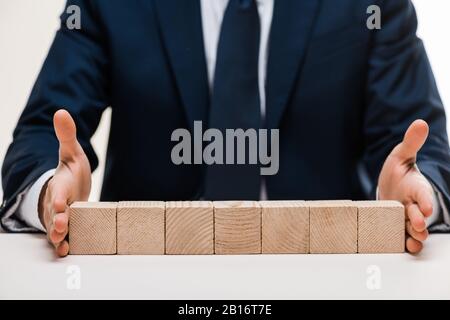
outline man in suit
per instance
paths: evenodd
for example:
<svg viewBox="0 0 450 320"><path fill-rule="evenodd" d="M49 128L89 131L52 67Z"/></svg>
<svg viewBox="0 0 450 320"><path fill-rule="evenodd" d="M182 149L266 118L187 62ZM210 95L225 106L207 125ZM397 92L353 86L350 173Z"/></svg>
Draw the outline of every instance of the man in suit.
<svg viewBox="0 0 450 320"><path fill-rule="evenodd" d="M422 42L416 36L417 19L410 0L375 1L381 10L382 24L380 30L368 30L366 10L374 1L335 0L130 0L69 0L66 6L76 5L81 11L81 29L67 28L67 11L61 17L61 24L25 109L14 132L14 138L5 158L2 173L5 198L0 213L0 222L9 231L45 231L59 256L67 255L69 247L65 239L68 229L68 204L76 200L86 200L90 192L91 171L96 168L98 162L90 141L105 108L112 106L112 117L104 181L101 200L276 199L397 199L406 205L407 233L406 247L412 254L420 251L429 231L449 232L450 182L450 156L444 111ZM261 177L257 165L176 165L171 160L171 133L178 128L192 129L194 121L200 121L210 128L279 129L279 171L274 175Z"/></svg>

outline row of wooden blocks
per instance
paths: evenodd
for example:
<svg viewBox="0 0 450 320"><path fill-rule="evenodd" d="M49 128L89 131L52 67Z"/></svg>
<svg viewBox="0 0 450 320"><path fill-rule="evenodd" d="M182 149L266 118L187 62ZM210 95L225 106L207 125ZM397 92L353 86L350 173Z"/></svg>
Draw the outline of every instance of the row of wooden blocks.
<svg viewBox="0 0 450 320"><path fill-rule="evenodd" d="M195 201L161 202L157 201L135 202L77 202L72 204L70 208L69 234L70 254L94 255L101 254L246 254L315 253L397 253L404 252L405 244L405 224L404 207L397 201L361 201L335 200L325 201Z"/></svg>

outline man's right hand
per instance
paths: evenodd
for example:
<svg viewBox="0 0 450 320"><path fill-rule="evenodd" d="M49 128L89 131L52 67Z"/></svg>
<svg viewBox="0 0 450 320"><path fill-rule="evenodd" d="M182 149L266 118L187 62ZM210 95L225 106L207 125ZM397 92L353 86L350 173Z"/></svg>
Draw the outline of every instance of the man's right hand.
<svg viewBox="0 0 450 320"><path fill-rule="evenodd" d="M54 175L46 184L42 190L38 205L39 217L47 232L47 236L50 242L54 245L57 255L62 256L66 256L69 251L69 245L66 239L68 231L69 212L68 207L73 201L85 201L88 199L91 187L91 170L89 162L83 150L76 137L76 127L72 118L68 112L64 110L58 110L54 116L54 127L59 144L59 163Z"/></svg>

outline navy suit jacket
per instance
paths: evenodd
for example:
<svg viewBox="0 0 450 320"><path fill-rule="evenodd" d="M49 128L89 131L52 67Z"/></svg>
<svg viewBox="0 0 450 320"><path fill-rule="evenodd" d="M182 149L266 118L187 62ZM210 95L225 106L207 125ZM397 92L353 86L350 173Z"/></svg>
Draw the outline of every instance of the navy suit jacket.
<svg viewBox="0 0 450 320"><path fill-rule="evenodd" d="M431 125L430 137L418 156L418 166L443 195L446 205L450 208L450 156L444 111L422 41L416 37L417 19L410 0L375 1L382 9L382 30L370 30L366 27L367 9L372 0L306 0L277 0L275 4L269 47L266 86L267 104L266 108L267 128L280 128L280 162L278 175L266 177L268 199L362 199L373 197L382 164L394 146L401 141L405 131L413 120L421 117ZM94 170L98 162L90 140L106 107L112 107L112 117L101 200L184 200L198 198L201 193L204 169L201 165L174 165L171 160L171 133L178 128L192 128L194 120L207 121L210 100L202 32L200 0L152 0L70 0L67 5L77 4L81 9L81 30L69 30L66 26L67 13L63 13L61 25L16 128L2 168L4 201L0 216L17 201L17 195L44 173L58 165L58 145L52 125L52 116L57 109L65 107L76 120L78 138Z"/></svg>

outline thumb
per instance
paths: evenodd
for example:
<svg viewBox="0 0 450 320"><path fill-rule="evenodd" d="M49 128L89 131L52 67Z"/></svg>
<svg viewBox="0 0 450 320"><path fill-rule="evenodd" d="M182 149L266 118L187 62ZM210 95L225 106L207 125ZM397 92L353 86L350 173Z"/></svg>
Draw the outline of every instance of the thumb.
<svg viewBox="0 0 450 320"><path fill-rule="evenodd" d="M409 127L406 132L404 136L403 140L393 151L393 155L403 160L415 159L417 154L424 144L428 136L429 128L427 123L423 120L415 120Z"/></svg>
<svg viewBox="0 0 450 320"><path fill-rule="evenodd" d="M82 152L81 147L78 142L76 136L76 126L74 120L66 110L60 108L54 115L54 120L53 118L55 132L60 146L59 150L59 154L60 160L68 160Z"/></svg>

